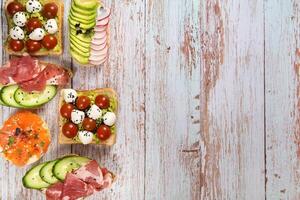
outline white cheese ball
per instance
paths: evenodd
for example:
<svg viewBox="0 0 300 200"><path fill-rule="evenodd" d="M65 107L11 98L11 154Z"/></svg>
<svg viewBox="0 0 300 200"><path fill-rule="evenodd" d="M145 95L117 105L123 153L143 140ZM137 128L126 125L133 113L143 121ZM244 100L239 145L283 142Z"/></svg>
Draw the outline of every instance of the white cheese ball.
<svg viewBox="0 0 300 200"><path fill-rule="evenodd" d="M101 118L102 114L102 112L100 108L96 105L92 105L88 111L87 112L88 117L92 119L96 120L100 118Z"/></svg>
<svg viewBox="0 0 300 200"><path fill-rule="evenodd" d="M115 113L111 112L107 112L103 117L103 123L108 126L112 126L114 125L116 121L116 117Z"/></svg>
<svg viewBox="0 0 300 200"><path fill-rule="evenodd" d="M79 124L84 120L85 114L83 111L81 111L74 109L71 113L71 121L75 124Z"/></svg>
<svg viewBox="0 0 300 200"><path fill-rule="evenodd" d="M78 132L78 136L79 140L83 143L81 144L90 144L92 142L93 138L93 133L88 131L80 131Z"/></svg>
<svg viewBox="0 0 300 200"><path fill-rule="evenodd" d="M37 13L41 11L42 9L41 3L39 1L35 0L29 0L28 2L27 0L26 7L27 12L32 13Z"/></svg>
<svg viewBox="0 0 300 200"><path fill-rule="evenodd" d="M23 40L25 36L24 32L20 27L16 26L10 29L10 37L15 40Z"/></svg>
<svg viewBox="0 0 300 200"><path fill-rule="evenodd" d="M65 102L70 103L74 103L78 95L76 91L73 89L64 89L63 92L63 94Z"/></svg>
<svg viewBox="0 0 300 200"><path fill-rule="evenodd" d="M40 28L37 28L33 30L32 33L29 34L29 38L32 40L39 41L43 39L45 35L45 33L44 29Z"/></svg>
<svg viewBox="0 0 300 200"><path fill-rule="evenodd" d="M13 19L14 24L20 27L24 27L26 23L27 20L25 12L18 12L14 14Z"/></svg>
<svg viewBox="0 0 300 200"><path fill-rule="evenodd" d="M58 30L58 26L56 20L54 19L51 19L47 20L47 21L44 27L45 27L46 31L51 34L55 34Z"/></svg>

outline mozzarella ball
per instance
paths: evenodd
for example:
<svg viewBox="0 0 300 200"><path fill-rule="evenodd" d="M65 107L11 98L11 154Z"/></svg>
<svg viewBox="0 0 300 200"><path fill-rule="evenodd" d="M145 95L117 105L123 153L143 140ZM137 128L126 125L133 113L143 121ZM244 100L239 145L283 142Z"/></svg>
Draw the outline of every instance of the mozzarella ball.
<svg viewBox="0 0 300 200"><path fill-rule="evenodd" d="M28 2L27 0L26 6L26 10L30 13L37 13L41 11L42 7L40 2L36 0L29 0Z"/></svg>
<svg viewBox="0 0 300 200"><path fill-rule="evenodd" d="M79 124L84 120L85 114L83 111L81 111L74 109L71 113L71 121L76 124Z"/></svg>
<svg viewBox="0 0 300 200"><path fill-rule="evenodd" d="M15 40L23 40L25 36L24 32L20 27L16 26L10 29L10 37Z"/></svg>
<svg viewBox="0 0 300 200"><path fill-rule="evenodd" d="M45 28L47 32L51 34L55 34L58 30L58 26L56 20L54 19L51 19L47 20L47 21L45 25Z"/></svg>
<svg viewBox="0 0 300 200"><path fill-rule="evenodd" d="M96 105L92 105L88 111L87 112L88 117L95 120L99 119L102 115L102 112L100 108Z"/></svg>
<svg viewBox="0 0 300 200"><path fill-rule="evenodd" d="M92 142L93 138L93 133L88 131L80 131L78 132L78 136L79 140L83 143L81 144L88 144Z"/></svg>
<svg viewBox="0 0 300 200"><path fill-rule="evenodd" d="M20 27L24 27L26 23L27 20L25 12L18 12L14 14L13 19L14 24Z"/></svg>
<svg viewBox="0 0 300 200"><path fill-rule="evenodd" d="M108 126L112 126L114 125L116 121L116 117L115 113L111 112L107 112L103 117L103 123Z"/></svg>
<svg viewBox="0 0 300 200"><path fill-rule="evenodd" d="M65 102L70 103L76 102L75 101L77 97L78 96L76 91L73 89L64 89L63 92L63 94Z"/></svg>
<svg viewBox="0 0 300 200"><path fill-rule="evenodd" d="M37 28L33 30L32 33L29 34L29 38L32 40L38 41L43 39L45 35L45 33L44 29L40 28Z"/></svg>

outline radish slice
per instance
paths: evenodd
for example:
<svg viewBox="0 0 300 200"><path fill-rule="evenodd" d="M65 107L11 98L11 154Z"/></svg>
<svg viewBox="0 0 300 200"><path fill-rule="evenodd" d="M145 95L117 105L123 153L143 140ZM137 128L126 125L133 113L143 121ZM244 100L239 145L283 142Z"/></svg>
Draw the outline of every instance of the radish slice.
<svg viewBox="0 0 300 200"><path fill-rule="evenodd" d="M90 64L95 65L100 65L106 62L107 58L102 59L104 60L98 61L90 61Z"/></svg>
<svg viewBox="0 0 300 200"><path fill-rule="evenodd" d="M95 32L94 37L93 35L93 39L101 39L107 36L107 32L105 31L101 31L103 32Z"/></svg>
<svg viewBox="0 0 300 200"><path fill-rule="evenodd" d="M96 26L104 26L108 24L109 22L109 18L106 18L102 20L96 22Z"/></svg>
<svg viewBox="0 0 300 200"><path fill-rule="evenodd" d="M101 45L105 43L106 43L107 39L107 35L106 34L103 38L99 39L93 38L91 43L97 45Z"/></svg>
<svg viewBox="0 0 300 200"><path fill-rule="evenodd" d="M95 51L99 51L104 49L107 45L107 43L104 43L100 45L91 44L91 49Z"/></svg>
<svg viewBox="0 0 300 200"><path fill-rule="evenodd" d="M105 54L106 55L98 56L92 55L94 56L91 55L89 59L89 61L95 62L99 62L105 59L106 59L107 55Z"/></svg>
<svg viewBox="0 0 300 200"><path fill-rule="evenodd" d="M97 21L99 21L109 17L111 12L112 11L108 8L100 7L98 10L97 17Z"/></svg>
<svg viewBox="0 0 300 200"><path fill-rule="evenodd" d="M99 32L106 31L108 26L107 25L105 26L97 26L94 28L95 32Z"/></svg>
<svg viewBox="0 0 300 200"><path fill-rule="evenodd" d="M108 51L108 47L107 46L101 50L97 51L93 50L91 52L91 56L97 56L98 57L99 56L100 57L104 55L106 56Z"/></svg>

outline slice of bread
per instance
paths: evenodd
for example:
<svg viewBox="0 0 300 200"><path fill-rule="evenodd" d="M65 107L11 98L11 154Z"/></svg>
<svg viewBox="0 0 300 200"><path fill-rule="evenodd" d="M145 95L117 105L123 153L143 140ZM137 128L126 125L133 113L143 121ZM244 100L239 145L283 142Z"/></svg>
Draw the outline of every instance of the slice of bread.
<svg viewBox="0 0 300 200"><path fill-rule="evenodd" d="M64 5L63 1L59 0L44 0L43 3L43 5L47 3L53 2L54 3L58 6L58 15L57 13L58 22L57 20L58 26L58 31L55 35L57 39L58 44L60 47L59 51L49 50L45 50L45 49L41 51L42 50L32 53L30 53L30 55L35 56L48 56L46 55L53 56L58 56L62 54L63 50L63 40L62 36L63 28L64 6ZM9 55L12 55L21 56L25 53L29 53L25 51L25 47L22 51L18 52L16 52L10 49L8 43L8 38L5 44L5 48ZM10 23L8 22L9 20L8 19L12 17L8 14L7 9L8 4L14 1L15 0L7 0L4 7L5 13L7 19L8 29L8 33L11 28L12 28Z"/></svg>
<svg viewBox="0 0 300 200"><path fill-rule="evenodd" d="M84 94L86 93L93 92L99 94L103 94L107 95L110 99L113 99L117 102L116 109L114 112L117 112L118 108L118 100L116 92L113 89L109 88L99 88L101 89L89 90L77 90L77 92L80 92ZM60 144L81 144L81 143L76 141L71 138L66 138L62 132L62 128L64 124L64 120L59 113L59 135L58 140ZM116 133L117 131L110 136L110 138L104 141L100 141L100 142L101 143L97 144L93 141L91 144L102 145L111 146L115 144L116 142ZM63 91L61 91L61 94L59 100L59 110L64 102L63 95Z"/></svg>

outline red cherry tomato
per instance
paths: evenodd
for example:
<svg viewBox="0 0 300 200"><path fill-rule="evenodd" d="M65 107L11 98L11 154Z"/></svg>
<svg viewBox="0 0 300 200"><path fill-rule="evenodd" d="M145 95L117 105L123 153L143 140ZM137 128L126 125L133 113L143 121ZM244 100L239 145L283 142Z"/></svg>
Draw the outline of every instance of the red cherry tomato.
<svg viewBox="0 0 300 200"><path fill-rule="evenodd" d="M26 47L28 52L31 53L35 52L41 49L42 47L41 43L38 41L34 41L29 39L29 40L26 41Z"/></svg>
<svg viewBox="0 0 300 200"><path fill-rule="evenodd" d="M21 51L24 47L24 42L21 40L15 40L11 39L9 43L10 50L11 48L12 50L18 52L16 51Z"/></svg>
<svg viewBox="0 0 300 200"><path fill-rule="evenodd" d="M55 48L57 44L57 40L55 36L51 35L48 35L44 36L44 37L42 41L42 45L47 49L51 49Z"/></svg>
<svg viewBox="0 0 300 200"><path fill-rule="evenodd" d="M107 109L109 107L110 103L109 97L105 95L98 95L95 99L95 104L101 109Z"/></svg>
<svg viewBox="0 0 300 200"><path fill-rule="evenodd" d="M32 18L28 19L27 24L26 22L26 27L27 31L31 32L35 29L37 28L41 28L42 27L42 23L41 22L38 18L34 17L36 18Z"/></svg>
<svg viewBox="0 0 300 200"><path fill-rule="evenodd" d="M85 118L83 121L82 125L84 129L88 131L92 131L95 130L96 126L96 121L90 118Z"/></svg>
<svg viewBox="0 0 300 200"><path fill-rule="evenodd" d="M104 177L108 172L107 168L101 168L101 171L103 175Z"/></svg>
<svg viewBox="0 0 300 200"><path fill-rule="evenodd" d="M111 135L111 131L109 126L105 125L102 124L102 126L101 124L97 130L97 135L100 140L107 140Z"/></svg>
<svg viewBox="0 0 300 200"><path fill-rule="evenodd" d="M90 101L89 97L85 96L79 96L76 100L76 105L79 110L83 110L89 107L91 102Z"/></svg>
<svg viewBox="0 0 300 200"><path fill-rule="evenodd" d="M10 15L13 16L16 12L23 11L24 9L23 5L20 3L15 1L10 3L9 3L7 7L7 10Z"/></svg>
<svg viewBox="0 0 300 200"><path fill-rule="evenodd" d="M54 3L48 3L46 4L45 4L42 12L43 16L49 19L51 18L55 18L57 15L58 10L58 6Z"/></svg>
<svg viewBox="0 0 300 200"><path fill-rule="evenodd" d="M72 138L76 136L78 132L78 128L76 124L75 126L75 124L71 122L68 122L64 124L62 128L62 131L65 136L69 138Z"/></svg>
<svg viewBox="0 0 300 200"><path fill-rule="evenodd" d="M69 119L71 118L71 114L73 109L74 109L74 106L72 104L66 103L64 104L63 104L60 110L60 113L62 117Z"/></svg>

